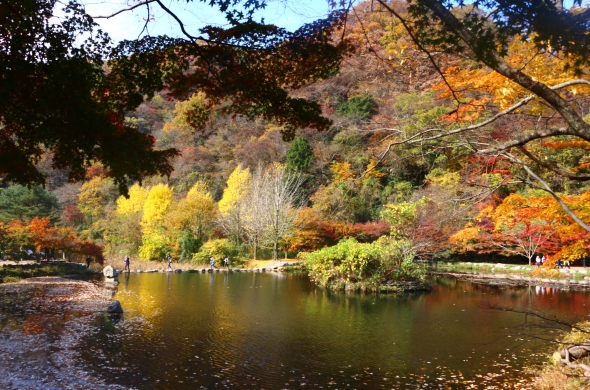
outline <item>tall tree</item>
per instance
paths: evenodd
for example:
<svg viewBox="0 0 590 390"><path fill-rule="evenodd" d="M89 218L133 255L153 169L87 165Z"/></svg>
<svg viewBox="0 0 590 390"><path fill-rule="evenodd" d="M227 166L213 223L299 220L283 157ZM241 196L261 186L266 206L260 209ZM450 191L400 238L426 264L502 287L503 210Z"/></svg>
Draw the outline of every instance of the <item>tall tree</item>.
<svg viewBox="0 0 590 390"><path fill-rule="evenodd" d="M286 155L286 170L293 172L302 172L307 170L311 165L315 155L308 140L304 137L300 136L295 139L291 144Z"/></svg>
<svg viewBox="0 0 590 390"><path fill-rule="evenodd" d="M221 226L238 246L240 243L243 232L244 216L246 208L248 195L250 190L251 180L251 174L248 168L244 169L240 166L237 166L227 179L227 186L223 193L222 197L218 204L221 215L219 222Z"/></svg>
<svg viewBox="0 0 590 390"><path fill-rule="evenodd" d="M266 221L267 228L266 239L273 249L273 259L278 259L278 245L280 240L285 239L292 235L296 227L297 217L297 192L302 183L302 178L298 175L287 171L282 164L274 163L265 170L264 179L263 202L265 211L263 215Z"/></svg>
<svg viewBox="0 0 590 390"><path fill-rule="evenodd" d="M264 237L268 227L265 214L268 210L265 200L268 188L266 188L265 173L261 163L260 163L252 176L251 183L246 200L246 205L245 214L243 220L243 228L249 244L253 249L253 258L257 259L259 246L263 243Z"/></svg>
<svg viewBox="0 0 590 390"><path fill-rule="evenodd" d="M210 192L209 192L206 184L201 181L197 181L189 191L186 197L179 202L173 211L173 215L170 216L171 222L176 230L186 230L191 231L198 240L203 240L205 230L215 218L217 214L217 207Z"/></svg>
<svg viewBox="0 0 590 390"><path fill-rule="evenodd" d="M147 260L155 259L162 261L171 249L164 233L163 220L173 201L173 190L163 183L152 187L144 204L144 209L141 223L143 236L142 237L142 245L139 249L140 257Z"/></svg>

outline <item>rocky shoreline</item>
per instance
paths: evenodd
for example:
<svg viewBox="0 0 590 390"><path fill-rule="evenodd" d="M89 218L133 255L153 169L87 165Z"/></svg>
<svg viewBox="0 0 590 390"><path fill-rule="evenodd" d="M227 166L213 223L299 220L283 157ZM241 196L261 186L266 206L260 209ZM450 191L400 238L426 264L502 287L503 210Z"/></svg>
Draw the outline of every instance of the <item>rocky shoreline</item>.
<svg viewBox="0 0 590 390"><path fill-rule="evenodd" d="M16 283L8 283L0 284L0 381L0 388L5 389L122 389L123 387L106 384L103 380L88 372L77 362L78 351L84 337L91 336L96 329L93 324L98 317L105 315L105 310L112 297L112 293L104 289L101 282L90 282L57 277L39 277L26 279Z"/></svg>

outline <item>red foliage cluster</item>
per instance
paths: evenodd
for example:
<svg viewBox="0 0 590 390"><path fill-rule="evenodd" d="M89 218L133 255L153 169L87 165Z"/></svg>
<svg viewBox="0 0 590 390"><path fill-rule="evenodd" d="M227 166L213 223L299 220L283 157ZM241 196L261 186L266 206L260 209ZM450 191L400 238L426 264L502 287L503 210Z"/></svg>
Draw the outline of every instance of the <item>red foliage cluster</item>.
<svg viewBox="0 0 590 390"><path fill-rule="evenodd" d="M74 205L67 205L64 210L63 217L63 221L66 225L71 226L76 226L80 225L84 222L85 218L83 213L79 210L78 206Z"/></svg>
<svg viewBox="0 0 590 390"><path fill-rule="evenodd" d="M310 209L304 209L299 216L301 228L294 237L289 240L289 250L294 251L313 251L328 246L334 245L341 239L347 237L353 237L360 242L371 242L376 240L383 235L389 234L391 226L387 221L380 221L363 223L349 224L339 223L327 221L322 219Z"/></svg>

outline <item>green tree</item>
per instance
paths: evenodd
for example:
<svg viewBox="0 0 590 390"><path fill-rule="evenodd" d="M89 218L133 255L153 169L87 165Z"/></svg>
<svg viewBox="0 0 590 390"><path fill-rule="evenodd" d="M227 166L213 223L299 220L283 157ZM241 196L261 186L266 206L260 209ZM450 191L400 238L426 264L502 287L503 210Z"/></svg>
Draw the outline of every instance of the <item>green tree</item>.
<svg viewBox="0 0 590 390"><path fill-rule="evenodd" d="M371 95L365 95L359 96L351 97L348 101L342 102L336 106L336 113L341 115L359 119L364 120L368 118L375 113L376 109L376 103Z"/></svg>
<svg viewBox="0 0 590 390"><path fill-rule="evenodd" d="M311 165L315 156L312 148L308 141L305 137L299 136L291 144L286 155L286 169L290 172L305 172Z"/></svg>
<svg viewBox="0 0 590 390"><path fill-rule="evenodd" d="M199 251L202 245L202 241L194 236L190 231L185 231L181 237L180 248L180 255L179 257L180 261L190 261L195 253Z"/></svg>
<svg viewBox="0 0 590 390"><path fill-rule="evenodd" d="M59 209L59 205L56 196L47 192L43 187L39 186L26 187L21 185L15 185L4 189L0 188L0 220L4 222L8 222L13 219L15 219L27 222L31 220L35 217L50 217L55 222L57 218L57 213Z"/></svg>

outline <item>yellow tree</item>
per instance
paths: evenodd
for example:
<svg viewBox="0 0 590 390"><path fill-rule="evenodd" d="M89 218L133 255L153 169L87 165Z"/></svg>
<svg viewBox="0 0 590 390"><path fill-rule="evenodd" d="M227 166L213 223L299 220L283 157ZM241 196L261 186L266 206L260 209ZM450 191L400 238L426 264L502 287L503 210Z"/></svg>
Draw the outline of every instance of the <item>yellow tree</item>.
<svg viewBox="0 0 590 390"><path fill-rule="evenodd" d="M199 240L203 238L204 232L208 225L213 221L217 214L217 210L215 202L205 183L201 181L197 181L189 191L186 197L177 204L170 213L168 217L170 226L173 230L180 231L190 230Z"/></svg>
<svg viewBox="0 0 590 390"><path fill-rule="evenodd" d="M163 220L171 205L173 200L173 190L164 184L159 184L151 188L151 189L144 204L143 213L141 224L143 234L142 241L142 245L139 249L139 254L142 259L163 259L170 251L170 247L166 236L164 233Z"/></svg>
<svg viewBox="0 0 590 390"><path fill-rule="evenodd" d="M82 185L78 197L78 206L80 210L85 216L90 225L98 221L105 215L105 207L115 199L117 191L111 179L97 176Z"/></svg>
<svg viewBox="0 0 590 390"><path fill-rule="evenodd" d="M218 205L221 213L220 224L230 237L234 237L236 244L240 244L242 233L244 214L245 214L247 199L251 184L251 174L248 168L244 169L238 165L230 175L227 182L227 186Z"/></svg>
<svg viewBox="0 0 590 390"><path fill-rule="evenodd" d="M124 216L142 214L144 206L149 194L149 190L140 186L136 184L129 189L129 197L120 196L117 200L117 213Z"/></svg>
<svg viewBox="0 0 590 390"><path fill-rule="evenodd" d="M138 249L142 242L142 233L141 224L144 205L149 193L149 189L140 186L136 184L129 189L129 197L120 196L117 200L116 205L116 223L111 225L105 233L106 244L105 249L110 254L126 254L124 255L136 254Z"/></svg>

